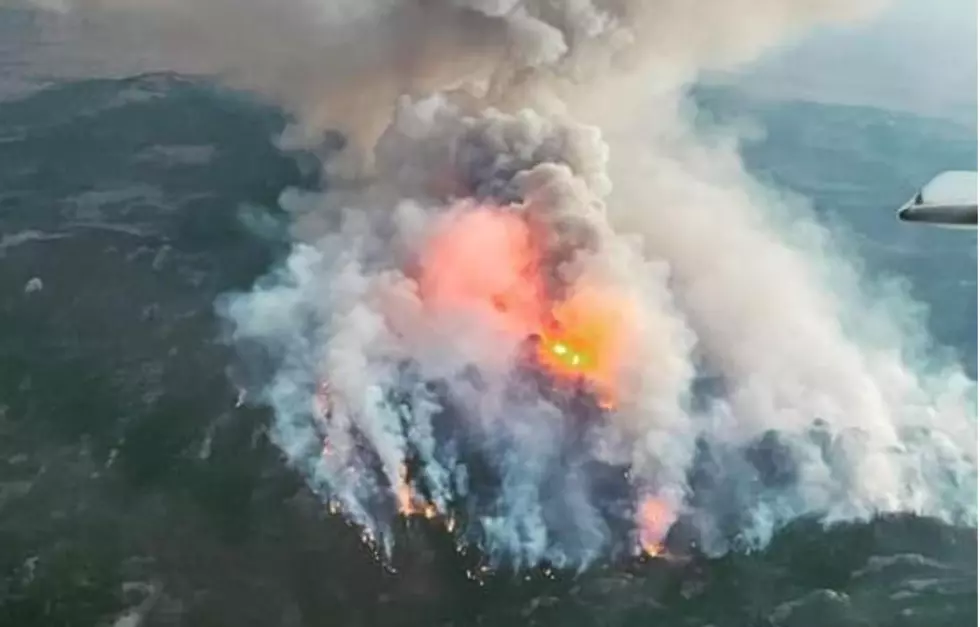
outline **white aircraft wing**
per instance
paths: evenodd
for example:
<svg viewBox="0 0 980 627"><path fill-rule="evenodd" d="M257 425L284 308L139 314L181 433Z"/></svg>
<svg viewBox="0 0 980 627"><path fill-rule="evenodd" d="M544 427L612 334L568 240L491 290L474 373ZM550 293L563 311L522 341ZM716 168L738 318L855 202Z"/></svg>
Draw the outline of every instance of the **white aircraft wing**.
<svg viewBox="0 0 980 627"><path fill-rule="evenodd" d="M973 171L947 171L936 176L918 191L914 197L899 209L898 217L901 221L929 224L951 228L977 228L978 173Z"/></svg>

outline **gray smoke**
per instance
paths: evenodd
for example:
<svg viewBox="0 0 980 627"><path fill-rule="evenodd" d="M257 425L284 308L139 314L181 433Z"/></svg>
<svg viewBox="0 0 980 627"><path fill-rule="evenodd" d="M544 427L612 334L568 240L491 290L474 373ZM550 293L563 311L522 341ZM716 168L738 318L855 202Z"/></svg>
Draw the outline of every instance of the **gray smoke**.
<svg viewBox="0 0 980 627"><path fill-rule="evenodd" d="M228 295L219 304L235 342L273 364L274 376L249 389L254 398L275 408L274 440L314 487L390 551L392 517L423 501L431 504L463 540L481 545L495 560L583 565L648 538L659 541L676 517L688 521L707 550L763 545L777 528L804 514L850 520L888 511L912 511L976 523L976 386L953 364L925 369L934 358L906 296L873 290L803 203L762 187L743 170L735 137L720 130L708 138L693 129L682 93L701 71L742 63L769 46L822 20L849 19L875 8L865 2L767 0L458 0L294 2L92 0L74 8L145 30L201 67L276 99L295 112L300 123L282 138L285 146L307 143L323 129L340 129L351 143L325 164L335 187L321 193L286 192L281 205L293 215L294 253L249 293ZM531 307L539 295L522 261L527 248L540 252L541 287L549 302L611 302L600 314L607 327L629 329L616 363L617 403L609 412L541 383L526 357L527 318L509 313ZM449 232L452 254L430 257ZM656 516L637 504L656 498ZM502 314L487 295L506 299Z"/></svg>
<svg viewBox="0 0 980 627"><path fill-rule="evenodd" d="M115 35L131 49L111 51L114 58L137 52L151 65L184 71L217 73L234 84L256 90L291 108L303 121L294 138L328 127L344 131L361 153L357 159L370 160L375 139L387 125L398 96L423 97L437 91L460 91L501 108L560 107L572 96L596 90L613 73L645 71L659 86L675 87L690 80L702 69L729 67L751 59L764 48L819 21L851 18L871 11L884 0L820 0L813 2L770 0L437 0L290 0L281 3L264 0L29 0L40 6L65 12L67 20L102 24L97 37L109 40ZM603 94L601 99L638 101L627 93ZM636 92L636 81L630 79L626 92Z"/></svg>
<svg viewBox="0 0 980 627"><path fill-rule="evenodd" d="M596 129L523 111L515 116L487 109L471 115L439 95L419 101L403 100L376 148L376 182L357 196L324 194L310 207L310 198L300 198L297 224L311 242L299 246L280 275L251 293L231 297L222 304L239 341L261 343L281 366L265 395L278 410L275 437L290 458L308 459L328 441L330 450L310 471L385 544L388 540L383 493L389 519L402 489L405 465L415 465L413 484L444 514L472 521L462 532L497 558L529 565L544 559L557 564L587 564L618 544L623 549L633 529L631 497L607 492L629 486L681 507L694 433L681 407L692 373L688 357L690 338L680 314L673 310L662 263L645 261L633 246L609 229L602 200L611 187L605 171L605 147ZM525 336L537 330L526 316L499 316L481 294L501 294L517 303L535 301L534 292L514 283L522 278L521 235L514 227L543 235L535 240L546 290L553 298L590 297L579 292L597 285L636 307L635 317L619 311L617 323L642 324L632 335L631 359L623 365L623 402L606 418L588 402L553 396L523 382L521 349ZM464 224L451 232L453 251L451 267L426 267L426 258L441 230ZM460 300L427 310L414 266L421 266L440 291ZM319 381L328 381L333 405L327 419L310 404Z"/></svg>

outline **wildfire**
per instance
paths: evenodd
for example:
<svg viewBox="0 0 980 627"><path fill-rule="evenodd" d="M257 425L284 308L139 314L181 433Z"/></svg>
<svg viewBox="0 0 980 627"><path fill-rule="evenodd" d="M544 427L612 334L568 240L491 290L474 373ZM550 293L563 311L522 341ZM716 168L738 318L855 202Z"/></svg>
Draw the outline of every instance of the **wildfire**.
<svg viewBox="0 0 980 627"><path fill-rule="evenodd" d="M645 496L640 501L637 508L636 519L639 546L643 553L652 557L665 555L665 549L663 541L673 521L673 516L670 508L661 500L652 496Z"/></svg>
<svg viewBox="0 0 980 627"><path fill-rule="evenodd" d="M532 360L556 382L585 382L601 407L613 408L621 398L621 370L634 342L630 332L636 329L635 303L619 291L583 280L566 287L559 301L549 297L536 240L527 223L516 213L493 207L466 206L446 214L437 225L419 257L417 278L420 298L429 313L467 316L514 340L515 346L530 337L538 338ZM636 525L639 547L646 556L664 555L663 540L674 518L668 504L654 497L644 495L637 504ZM435 505L417 493L410 480L408 467L402 463L391 490L399 516L437 519L452 534L458 523L448 512L444 517ZM338 406L328 383L319 386L314 401L316 414L327 421ZM329 447L324 442L324 454L329 454Z"/></svg>
<svg viewBox="0 0 980 627"><path fill-rule="evenodd" d="M397 503L398 511L401 515L407 516L417 513L416 506L417 499L411 487L408 482L407 467L403 464L399 470L399 479L395 489L395 494Z"/></svg>
<svg viewBox="0 0 980 627"><path fill-rule="evenodd" d="M621 366L628 346L628 333L632 326L628 317L631 310L630 303L611 290L594 288L589 286L577 286L569 297L553 306L551 313L553 330L545 335L539 351L539 360L553 374L566 379L584 378L594 389L604 406L610 408L615 405Z"/></svg>
<svg viewBox="0 0 980 627"><path fill-rule="evenodd" d="M431 520L435 518L439 513L437 508L434 503L427 502L416 494L408 482L408 478L407 467L403 464L399 471L399 481L395 488L395 492L398 510L399 514L406 517L419 515Z"/></svg>
<svg viewBox="0 0 980 627"><path fill-rule="evenodd" d="M542 338L537 350L537 361L554 376L567 381L583 379L589 383L605 407L615 406L620 369L630 342L629 333L635 326L631 317L632 302L613 290L586 284L572 285L563 301L552 301L546 296L540 260L533 235L527 223L515 214L491 207L471 207L447 215L428 242L421 259L420 292L423 300L431 310L477 313L496 328L509 332L517 341L534 334Z"/></svg>

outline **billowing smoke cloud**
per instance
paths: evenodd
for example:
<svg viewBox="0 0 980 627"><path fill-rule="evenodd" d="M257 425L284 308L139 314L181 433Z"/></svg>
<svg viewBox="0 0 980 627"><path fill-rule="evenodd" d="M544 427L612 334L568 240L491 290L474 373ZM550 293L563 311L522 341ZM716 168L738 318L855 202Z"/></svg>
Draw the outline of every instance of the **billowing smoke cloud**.
<svg viewBox="0 0 980 627"><path fill-rule="evenodd" d="M874 7L850 1L727 0L448 0L267 3L252 1L167 2L86 2L153 18L154 30L180 30L181 44L228 77L285 103L301 121L282 141L310 140L321 129L339 129L349 141L349 161L328 160L328 190L317 194L286 192L281 203L294 217L295 247L286 262L245 294L228 295L219 305L243 354L268 366L272 375L245 382L253 397L275 408L274 439L315 490L365 528L366 536L390 550L390 521L399 513L437 514L460 539L479 545L496 561L580 565L640 546L654 552L675 520L691 527L710 552L765 543L776 528L803 514L844 519L906 509L954 520L976 521L976 387L953 364L925 371L929 349L901 295L875 295L803 206L757 184L740 166L736 142L720 131L710 138L693 131L681 94L701 70L743 62L764 48L820 20L851 18Z"/></svg>
<svg viewBox="0 0 980 627"><path fill-rule="evenodd" d="M610 550L629 548L636 532L637 498L655 499L670 513L683 506L686 468L693 450L693 430L681 406L693 373L688 356L691 336L673 305L663 263L647 261L608 227L603 199L611 187L605 170L605 147L596 129L525 112L515 115L486 111L471 115L439 95L420 101L403 101L376 147L376 182L355 199L324 194L302 230L323 233L297 250L272 284L224 303L238 338L262 344L282 366L267 393L280 414L275 436L291 457L317 464L308 471L379 539L387 539L386 523L397 511L412 511L417 498L453 520L468 521L462 532L495 555L519 562L586 563ZM319 408L310 404L320 383L329 385Z"/></svg>
<svg viewBox="0 0 980 627"><path fill-rule="evenodd" d="M300 115L307 130L333 128L343 131L362 152L370 153L399 96L424 97L436 91L461 90L478 95L481 102L507 108L554 106L554 97L596 88L595 80L613 69L642 69L661 88L681 85L701 69L730 66L748 60L767 46L820 20L849 18L869 12L885 0L793 2L777 0L573 0L291 0L281 3L255 0L29 0L38 5L106 24L99 36L110 39L113 30L126 34L124 39L156 52L158 63L183 71L216 72L238 85L255 89L286 104Z"/></svg>

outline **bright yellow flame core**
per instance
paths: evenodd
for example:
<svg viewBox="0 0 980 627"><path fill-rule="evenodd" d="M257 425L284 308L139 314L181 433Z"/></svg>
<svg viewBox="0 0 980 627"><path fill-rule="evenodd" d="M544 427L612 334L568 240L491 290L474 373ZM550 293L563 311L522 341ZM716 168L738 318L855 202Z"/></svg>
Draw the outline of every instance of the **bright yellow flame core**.
<svg viewBox="0 0 980 627"><path fill-rule="evenodd" d="M560 359L566 365L572 368L578 368L586 366L588 362L586 355L575 350L567 344L561 341L556 341L551 344L551 353Z"/></svg>

